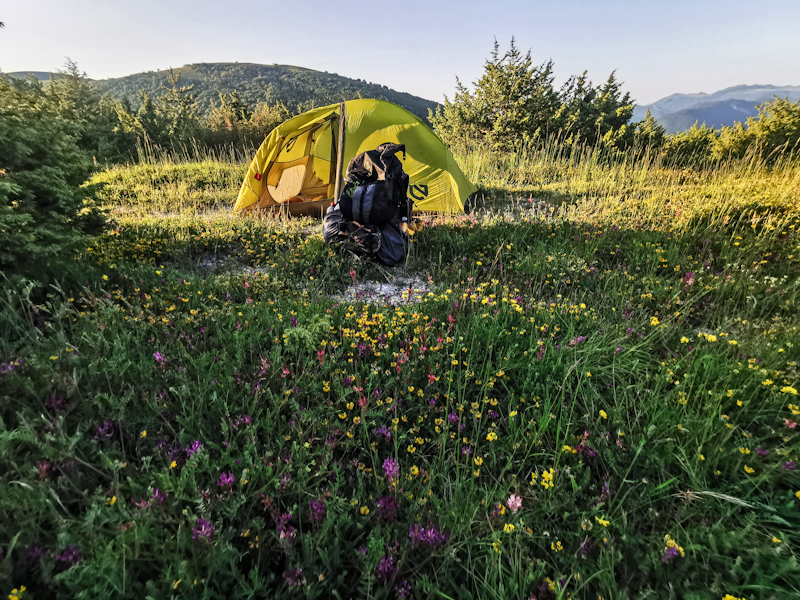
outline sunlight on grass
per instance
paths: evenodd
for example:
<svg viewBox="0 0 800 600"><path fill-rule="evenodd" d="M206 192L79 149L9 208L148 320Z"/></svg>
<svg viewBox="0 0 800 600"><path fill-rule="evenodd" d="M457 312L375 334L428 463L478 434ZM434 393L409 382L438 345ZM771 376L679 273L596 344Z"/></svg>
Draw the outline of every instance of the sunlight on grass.
<svg viewBox="0 0 800 600"><path fill-rule="evenodd" d="M673 169L646 154L607 162L595 151L545 149L501 157L478 150L458 155L459 162L481 189L469 215L425 218L428 227L414 238L407 263L393 270L358 260L322 243L318 220L281 221L229 214L247 164L237 158L181 162L165 157L100 173L93 178L111 220L110 229L74 258L74 268L36 304L22 283L4 288L0 313L0 450L4 487L0 545L20 560L2 567L43 596L85 590L122 597L312 597L639 598L781 597L800 585L796 556L800 518L798 370L798 216L799 166L780 163L770 168L752 159L693 170ZM425 282L425 290L396 305L340 301L343 290L403 274Z"/></svg>

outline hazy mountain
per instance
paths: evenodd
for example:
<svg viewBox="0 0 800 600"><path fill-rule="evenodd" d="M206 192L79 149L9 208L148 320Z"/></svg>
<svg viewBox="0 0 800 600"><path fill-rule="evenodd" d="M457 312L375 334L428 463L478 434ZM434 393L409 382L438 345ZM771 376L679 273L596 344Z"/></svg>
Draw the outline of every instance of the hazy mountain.
<svg viewBox="0 0 800 600"><path fill-rule="evenodd" d="M56 79L60 78L60 74L40 71L21 71L19 72L4 73L6 75L22 79L32 76L36 79L42 82L48 82L51 78Z"/></svg>
<svg viewBox="0 0 800 600"><path fill-rule="evenodd" d="M735 122L746 122L747 118L758 114L757 106L753 101L739 100L724 100L715 102L704 102L692 105L688 108L671 112L661 116L658 120L665 128L668 134L689 129L696 123L717 129L726 125L730 126Z"/></svg>
<svg viewBox="0 0 800 600"><path fill-rule="evenodd" d="M710 127L730 126L736 121L744 121L749 116L757 116L756 106L772 99L776 96L794 101L800 100L800 86L743 85L723 89L714 93L674 94L649 105L637 105L634 110L632 121L638 121L644 118L647 110L671 133L691 127L695 122L704 123Z"/></svg>

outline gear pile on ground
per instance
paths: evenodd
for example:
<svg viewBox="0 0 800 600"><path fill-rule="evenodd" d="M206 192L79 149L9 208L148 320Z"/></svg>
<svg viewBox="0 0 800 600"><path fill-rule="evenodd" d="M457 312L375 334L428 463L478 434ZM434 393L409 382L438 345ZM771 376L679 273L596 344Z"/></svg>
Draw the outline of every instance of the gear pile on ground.
<svg viewBox="0 0 800 600"><path fill-rule="evenodd" d="M408 223L412 216L413 204L408 197L409 178L396 154L401 151L405 159L405 146L393 143L383 143L374 150L361 153L351 160L346 170L346 182L338 200L328 208L323 223L323 236L326 242L339 244L356 254L373 258L390 266L402 261L408 249Z"/></svg>

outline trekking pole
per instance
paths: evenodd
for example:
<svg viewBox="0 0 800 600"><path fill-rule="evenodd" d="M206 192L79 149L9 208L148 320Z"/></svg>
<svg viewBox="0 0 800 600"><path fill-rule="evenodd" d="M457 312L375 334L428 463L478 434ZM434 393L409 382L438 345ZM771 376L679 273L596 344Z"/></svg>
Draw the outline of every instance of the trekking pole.
<svg viewBox="0 0 800 600"><path fill-rule="evenodd" d="M344 101L340 103L339 126L339 131L336 166L336 176L333 203L337 203L338 201L341 189L342 173L342 163L344 150L346 106Z"/></svg>

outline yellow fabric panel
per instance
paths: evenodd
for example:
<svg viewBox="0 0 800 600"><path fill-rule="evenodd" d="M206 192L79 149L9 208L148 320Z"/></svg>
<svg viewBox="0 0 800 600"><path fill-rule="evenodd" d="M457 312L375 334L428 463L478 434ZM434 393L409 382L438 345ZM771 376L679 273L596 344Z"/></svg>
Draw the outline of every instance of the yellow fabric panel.
<svg viewBox="0 0 800 600"><path fill-rule="evenodd" d="M402 166L410 179L409 195L414 198L417 210L453 213L463 213L463 204L467 197L476 191L476 187L466 179L448 149L421 120L401 107L379 100L360 99L346 102L346 136L343 162L345 167L354 156L386 142L405 144L408 155ZM334 130L338 131L338 124L335 119L339 111L339 104L312 110L287 121L272 131L260 148L245 178L234 210L242 210L257 202L263 184L255 179L255 174L262 172L275 157L277 147L299 131L306 133L316 124L323 125L314 132L315 136L310 151L313 156L312 169L322 182L326 182L324 161L318 163L316 158L335 157L336 150ZM329 194L335 182L329 181ZM397 156L402 160L402 153Z"/></svg>
<svg viewBox="0 0 800 600"><path fill-rule="evenodd" d="M305 177L308 170L305 164L298 164L282 170L279 180L276 186L269 186L268 189L270 194L275 201L281 203L301 193Z"/></svg>
<svg viewBox="0 0 800 600"><path fill-rule="evenodd" d="M312 130L306 130L305 132L288 135L286 139L274 160L278 163L286 163L295 161L309 154L312 132Z"/></svg>
<svg viewBox="0 0 800 600"><path fill-rule="evenodd" d="M295 160L288 162L273 162L269 168L269 170L266 174L262 174L263 178L262 181L265 181L267 186L277 187L278 185L283 173L285 170L299 165L306 166L308 162L308 156L301 156Z"/></svg>
<svg viewBox="0 0 800 600"><path fill-rule="evenodd" d="M332 121L328 121L319 128L314 131L311 152L312 156L330 161L335 159L336 148L333 147Z"/></svg>
<svg viewBox="0 0 800 600"><path fill-rule="evenodd" d="M325 184L329 184L331 179L331 174L332 162L312 155L311 160L311 166L318 179Z"/></svg>
<svg viewBox="0 0 800 600"><path fill-rule="evenodd" d="M277 127L267 136L257 152L246 174L234 207L234 211L239 211L252 207L261 201L262 192L266 189L263 178L257 180L256 175L260 177L268 166L274 159L286 136L305 127L309 127L316 123L324 123L338 113L338 105L318 108L288 120Z"/></svg>

